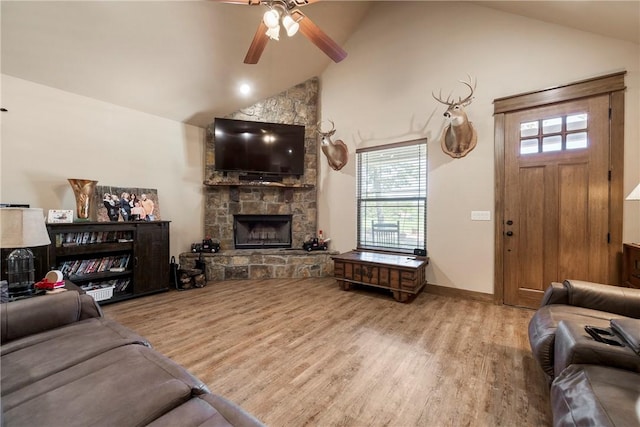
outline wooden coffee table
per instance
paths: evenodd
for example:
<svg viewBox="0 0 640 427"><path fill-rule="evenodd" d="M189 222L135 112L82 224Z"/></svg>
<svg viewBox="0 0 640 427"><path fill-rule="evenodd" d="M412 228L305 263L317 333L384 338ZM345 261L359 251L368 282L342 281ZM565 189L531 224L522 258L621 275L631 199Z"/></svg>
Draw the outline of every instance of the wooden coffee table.
<svg viewBox="0 0 640 427"><path fill-rule="evenodd" d="M332 257L334 264L334 275L341 289L349 290L352 284L356 284L387 289L391 290L395 299L401 302L406 302L421 291L426 283L426 267L430 260L426 257L411 256L361 251L351 251Z"/></svg>

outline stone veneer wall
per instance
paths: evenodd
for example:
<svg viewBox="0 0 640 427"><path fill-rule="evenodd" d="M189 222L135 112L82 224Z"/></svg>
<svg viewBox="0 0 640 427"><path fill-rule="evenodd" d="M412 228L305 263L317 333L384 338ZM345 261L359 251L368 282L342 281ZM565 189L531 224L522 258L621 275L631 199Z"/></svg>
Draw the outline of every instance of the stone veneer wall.
<svg viewBox="0 0 640 427"><path fill-rule="evenodd" d="M316 130L318 120L319 78L312 78L281 93L231 114L225 118L301 125L305 125L305 171L302 177L285 177L282 183L269 185L240 181L237 173L223 173L215 170L215 163L213 123L207 128L205 162L205 233L215 239L220 240L222 251L234 249L233 238L233 214L292 214L292 248L301 248L304 241L316 234L317 224L317 192L316 187L318 163L318 154Z"/></svg>
<svg viewBox="0 0 640 427"><path fill-rule="evenodd" d="M196 260L200 259L204 262L207 281L214 281L244 279L297 278L324 277L333 275L333 264L332 255L336 255L338 251L315 251L271 249L249 250L239 250L223 251L219 253L207 253L203 254L185 253L180 254L179 261L181 267L186 269L195 268Z"/></svg>

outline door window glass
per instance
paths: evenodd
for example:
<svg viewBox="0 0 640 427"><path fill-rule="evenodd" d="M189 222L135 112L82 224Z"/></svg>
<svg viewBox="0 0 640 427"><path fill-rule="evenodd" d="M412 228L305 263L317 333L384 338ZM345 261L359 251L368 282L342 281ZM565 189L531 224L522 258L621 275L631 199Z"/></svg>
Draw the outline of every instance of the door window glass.
<svg viewBox="0 0 640 427"><path fill-rule="evenodd" d="M522 122L520 125L520 155L527 155L568 150L583 149L588 147L588 113L572 113L567 115L543 118L533 121Z"/></svg>
<svg viewBox="0 0 640 427"><path fill-rule="evenodd" d="M537 136L539 127L537 121L532 121L534 122L529 122L521 123L521 136L522 138L526 137Z"/></svg>
<svg viewBox="0 0 640 427"><path fill-rule="evenodd" d="M554 117L556 118L546 119L542 121L543 130L543 134L548 134L561 132L562 128L562 117Z"/></svg>
<svg viewBox="0 0 640 427"><path fill-rule="evenodd" d="M567 116L567 131L582 130L587 128L587 113L581 113L579 114L571 115Z"/></svg>
<svg viewBox="0 0 640 427"><path fill-rule="evenodd" d="M559 134L554 136L544 137L542 146L543 152L560 151L562 150L562 138Z"/></svg>
<svg viewBox="0 0 640 427"><path fill-rule="evenodd" d="M576 149L585 148L588 146L587 133L585 132L580 132L567 135L566 147L568 149Z"/></svg>
<svg viewBox="0 0 640 427"><path fill-rule="evenodd" d="M521 154L525 154L538 153L539 149L538 148L538 139L522 139L521 141L520 150Z"/></svg>

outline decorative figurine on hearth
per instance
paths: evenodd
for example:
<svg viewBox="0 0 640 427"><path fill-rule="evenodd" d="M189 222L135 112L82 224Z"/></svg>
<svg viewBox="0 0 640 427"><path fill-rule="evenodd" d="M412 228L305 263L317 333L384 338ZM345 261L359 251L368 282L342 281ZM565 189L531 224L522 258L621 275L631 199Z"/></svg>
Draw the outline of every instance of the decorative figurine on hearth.
<svg viewBox="0 0 640 427"><path fill-rule="evenodd" d="M348 163L348 148L342 140L331 141L331 137L336 133L334 121L329 121L332 125L332 129L327 132L322 132L321 127L321 121L317 125L317 132L321 137L321 148L323 153L326 157L331 168L335 170L340 170Z"/></svg>

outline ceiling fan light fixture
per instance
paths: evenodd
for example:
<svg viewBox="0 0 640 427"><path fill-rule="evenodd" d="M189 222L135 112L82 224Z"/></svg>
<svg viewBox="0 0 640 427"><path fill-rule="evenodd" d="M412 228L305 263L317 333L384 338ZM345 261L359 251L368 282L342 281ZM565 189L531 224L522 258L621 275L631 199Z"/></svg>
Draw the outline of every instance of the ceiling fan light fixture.
<svg viewBox="0 0 640 427"><path fill-rule="evenodd" d="M280 25L276 25L275 27L268 28L268 31L267 29L266 34L270 39L278 41L279 39Z"/></svg>
<svg viewBox="0 0 640 427"><path fill-rule="evenodd" d="M272 29L279 26L279 21L280 15L278 11L274 9L268 9L263 16L263 21L266 26L271 29Z"/></svg>
<svg viewBox="0 0 640 427"><path fill-rule="evenodd" d="M288 36L291 37L296 34L299 28L299 24L289 15L288 14L282 19L282 23L285 28L286 31Z"/></svg>

